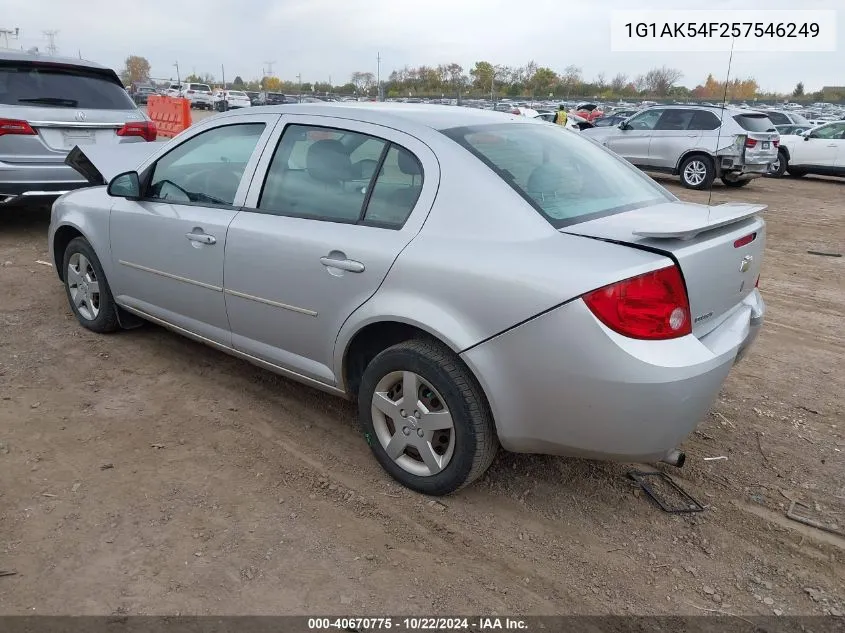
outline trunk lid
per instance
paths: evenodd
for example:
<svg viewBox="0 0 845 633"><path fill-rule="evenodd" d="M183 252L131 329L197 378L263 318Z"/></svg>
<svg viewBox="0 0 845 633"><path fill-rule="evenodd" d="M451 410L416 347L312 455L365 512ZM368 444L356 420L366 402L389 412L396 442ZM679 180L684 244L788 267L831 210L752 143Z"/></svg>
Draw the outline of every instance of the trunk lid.
<svg viewBox="0 0 845 633"><path fill-rule="evenodd" d="M679 265L686 285L693 324L693 334L701 338L727 318L754 289L760 271L765 243L765 222L757 215L767 210L765 205L733 203L711 206L677 202L671 202L633 210L566 227L561 232L623 244L669 256Z"/></svg>
<svg viewBox="0 0 845 633"><path fill-rule="evenodd" d="M169 141L126 143L115 146L85 147L74 147L66 156L64 162L86 178L91 185L104 185L117 175L128 171L137 169L143 162L164 144Z"/></svg>

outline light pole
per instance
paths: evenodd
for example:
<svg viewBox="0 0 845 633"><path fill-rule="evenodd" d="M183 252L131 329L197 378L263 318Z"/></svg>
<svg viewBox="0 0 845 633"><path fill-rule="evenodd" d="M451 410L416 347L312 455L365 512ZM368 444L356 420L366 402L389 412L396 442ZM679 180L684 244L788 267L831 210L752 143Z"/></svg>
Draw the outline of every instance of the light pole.
<svg viewBox="0 0 845 633"><path fill-rule="evenodd" d="M300 103L302 102L301 75L302 74L297 74L298 86L298 100Z"/></svg>
<svg viewBox="0 0 845 633"><path fill-rule="evenodd" d="M380 52L377 52L377 101L382 101L381 95L380 72L380 63L381 61Z"/></svg>
<svg viewBox="0 0 845 633"><path fill-rule="evenodd" d="M179 68L178 61L174 63L175 69L176 67L177 77L177 83L181 85L181 80Z"/></svg>

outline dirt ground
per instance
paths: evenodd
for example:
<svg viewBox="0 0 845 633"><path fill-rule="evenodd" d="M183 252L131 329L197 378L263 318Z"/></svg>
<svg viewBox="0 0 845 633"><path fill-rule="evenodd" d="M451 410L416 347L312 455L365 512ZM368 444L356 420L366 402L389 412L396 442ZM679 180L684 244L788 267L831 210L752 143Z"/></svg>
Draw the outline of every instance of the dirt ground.
<svg viewBox="0 0 845 633"><path fill-rule="evenodd" d="M109 336L97 336L76 324L53 268L45 265L48 212L29 209L0 215L0 569L17 572L0 578L0 613L7 614L651 614L841 614L845 609L845 539L786 519L791 498L801 500L842 529L845 524L845 339L843 335L845 259L807 254L807 250L845 251L845 180L758 180L742 191L714 187L714 201L738 200L768 203L768 250L760 286L769 307L768 320L752 353L733 371L711 413L685 445L687 466L663 468L707 508L697 515L664 514L625 477L630 465L501 453L483 480L440 503L395 486L370 455L350 404L286 380L151 325ZM686 200L705 201L707 195L682 190L668 177L662 181Z"/></svg>

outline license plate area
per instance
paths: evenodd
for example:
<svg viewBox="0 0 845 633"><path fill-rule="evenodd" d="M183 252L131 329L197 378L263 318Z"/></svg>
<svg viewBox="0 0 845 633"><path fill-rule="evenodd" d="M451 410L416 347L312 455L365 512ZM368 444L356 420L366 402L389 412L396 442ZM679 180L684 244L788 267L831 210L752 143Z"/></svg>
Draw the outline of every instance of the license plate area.
<svg viewBox="0 0 845 633"><path fill-rule="evenodd" d="M763 141L762 144L762 149L766 150L770 148L770 142L768 141Z"/></svg>
<svg viewBox="0 0 845 633"><path fill-rule="evenodd" d="M72 129L62 131L63 142L66 149L71 149L75 146L80 145L90 145L96 143L96 133L92 130L78 130Z"/></svg>

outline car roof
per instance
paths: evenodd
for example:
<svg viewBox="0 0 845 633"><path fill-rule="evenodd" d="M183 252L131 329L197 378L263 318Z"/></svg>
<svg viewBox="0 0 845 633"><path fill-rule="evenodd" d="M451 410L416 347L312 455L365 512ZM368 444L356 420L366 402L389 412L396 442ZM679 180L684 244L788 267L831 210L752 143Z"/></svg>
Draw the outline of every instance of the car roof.
<svg viewBox="0 0 845 633"><path fill-rule="evenodd" d="M375 102L325 102L262 106L256 107L261 111L278 114L301 114L329 116L350 119L380 125L402 127L409 124L439 130L467 126L514 122L531 123L531 118L514 115L509 115L494 111L463 107L431 104L381 103ZM228 116L237 116L242 113L230 112ZM251 108L251 114L256 113L256 108Z"/></svg>
<svg viewBox="0 0 845 633"><path fill-rule="evenodd" d="M0 61L10 61L39 62L103 70L108 70L113 71L113 69L91 61L77 58L48 56L24 51L16 51L2 50L0 53Z"/></svg>
<svg viewBox="0 0 845 633"><path fill-rule="evenodd" d="M643 109L642 111L654 109L684 109L716 111L723 111L731 115L742 114L765 114L761 110L749 109L730 106L719 106L691 105L659 104Z"/></svg>

